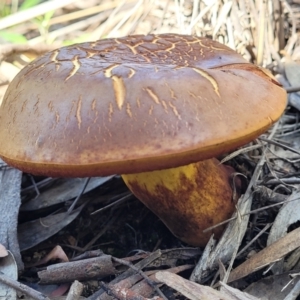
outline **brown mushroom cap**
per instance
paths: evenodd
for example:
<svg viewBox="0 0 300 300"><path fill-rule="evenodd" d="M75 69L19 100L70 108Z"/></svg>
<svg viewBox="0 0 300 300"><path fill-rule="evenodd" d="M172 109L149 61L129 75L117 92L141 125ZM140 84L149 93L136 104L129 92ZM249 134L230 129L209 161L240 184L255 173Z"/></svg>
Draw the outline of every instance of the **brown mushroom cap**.
<svg viewBox="0 0 300 300"><path fill-rule="evenodd" d="M27 172L52 176L96 176L100 175L134 173L174 167L213 157L247 143L257 137L279 118L286 106L286 95L284 90L257 67L249 63L233 50L217 42L208 39L174 34L132 36L116 39L109 39L64 47L48 53L32 62L19 73L10 85L0 107L0 157L12 165Z"/></svg>

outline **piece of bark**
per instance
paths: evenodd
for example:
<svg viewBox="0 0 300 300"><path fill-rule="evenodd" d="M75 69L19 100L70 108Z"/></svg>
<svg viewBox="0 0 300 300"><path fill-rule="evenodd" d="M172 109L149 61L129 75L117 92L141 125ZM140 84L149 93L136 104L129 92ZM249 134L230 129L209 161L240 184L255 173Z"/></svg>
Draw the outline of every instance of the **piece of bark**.
<svg viewBox="0 0 300 300"><path fill-rule="evenodd" d="M0 226L0 242L6 249L10 250L14 257L18 267L21 271L24 267L21 257L19 245L17 235L17 229L19 208L21 203L20 193L22 172L16 169L12 168L8 166L0 158L0 209L1 213Z"/></svg>
<svg viewBox="0 0 300 300"><path fill-rule="evenodd" d="M84 286L83 285L83 284L76 280L75 280L72 285L68 293L66 300L76 300L80 299L80 297L83 291Z"/></svg>
<svg viewBox="0 0 300 300"><path fill-rule="evenodd" d="M163 298L156 296L152 298L146 298L142 296L137 294L131 290L126 288L116 288L115 286L107 285L102 282L101 285L104 290L115 299L124 300L163 300Z"/></svg>
<svg viewBox="0 0 300 300"><path fill-rule="evenodd" d="M55 264L50 266L45 270L38 272L38 275L40 279L40 284L57 284L62 283L71 282L75 280L81 281L93 279L97 278L98 279L115 274L116 270L114 266L110 255L102 255L102 256L94 258L78 261L70 262Z"/></svg>

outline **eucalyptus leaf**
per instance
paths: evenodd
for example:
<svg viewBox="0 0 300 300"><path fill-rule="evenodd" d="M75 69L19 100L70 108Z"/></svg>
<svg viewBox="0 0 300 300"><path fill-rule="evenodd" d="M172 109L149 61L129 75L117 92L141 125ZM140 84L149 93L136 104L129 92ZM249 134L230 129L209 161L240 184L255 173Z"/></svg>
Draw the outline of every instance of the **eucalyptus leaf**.
<svg viewBox="0 0 300 300"><path fill-rule="evenodd" d="M21 206L21 211L30 211L37 210L65 202L76 197L81 193L83 188L85 184L85 178L59 178L53 186L44 191L38 196L29 201ZM107 177L95 177L91 178L87 186L83 192L86 193L105 183L114 177L112 175Z"/></svg>

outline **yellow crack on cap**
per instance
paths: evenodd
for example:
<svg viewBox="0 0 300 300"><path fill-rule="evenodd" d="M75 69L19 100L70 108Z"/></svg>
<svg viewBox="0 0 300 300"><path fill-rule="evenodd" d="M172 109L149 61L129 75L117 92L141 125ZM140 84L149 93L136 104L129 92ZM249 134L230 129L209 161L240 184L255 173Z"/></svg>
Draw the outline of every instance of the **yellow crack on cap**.
<svg viewBox="0 0 300 300"><path fill-rule="evenodd" d="M218 96L219 98L220 96L219 91L218 84L214 78L206 72L202 70L195 68L193 68L193 70L208 80L211 84L212 85L215 92Z"/></svg>
<svg viewBox="0 0 300 300"><path fill-rule="evenodd" d="M121 110L123 106L125 100L126 92L125 86L122 78L115 75L114 75L111 77L113 81L113 85L115 96L115 98L118 108Z"/></svg>

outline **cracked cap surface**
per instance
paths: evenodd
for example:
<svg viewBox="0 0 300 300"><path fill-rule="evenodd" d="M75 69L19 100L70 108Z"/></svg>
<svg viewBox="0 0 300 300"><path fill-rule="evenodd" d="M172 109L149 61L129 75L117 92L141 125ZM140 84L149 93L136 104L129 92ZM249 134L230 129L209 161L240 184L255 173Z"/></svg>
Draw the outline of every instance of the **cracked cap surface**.
<svg viewBox="0 0 300 300"><path fill-rule="evenodd" d="M280 117L286 105L286 93L275 81L254 65L247 62L243 57L224 45L209 39L172 34L142 36L138 35L115 39L107 39L64 47L45 54L25 67L10 84L0 107L0 157L8 163L24 171L35 174L72 177L132 173L168 168L187 164L219 155L249 142L265 131Z"/></svg>

